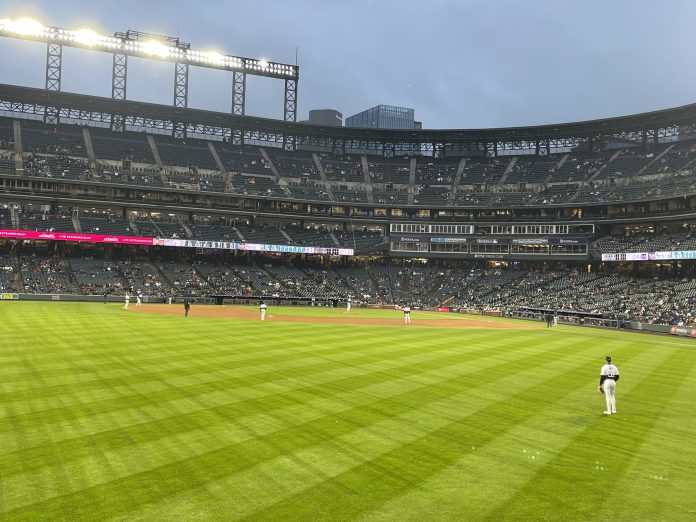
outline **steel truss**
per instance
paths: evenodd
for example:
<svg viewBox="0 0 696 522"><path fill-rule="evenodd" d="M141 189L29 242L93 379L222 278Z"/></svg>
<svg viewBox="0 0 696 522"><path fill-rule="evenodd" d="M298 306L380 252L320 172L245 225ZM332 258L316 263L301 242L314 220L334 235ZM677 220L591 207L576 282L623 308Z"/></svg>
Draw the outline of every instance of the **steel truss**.
<svg viewBox="0 0 696 522"><path fill-rule="evenodd" d="M232 103L232 114L241 116L245 115L245 101L246 79L246 73L242 72L234 71L233 76Z"/></svg>
<svg viewBox="0 0 696 522"><path fill-rule="evenodd" d="M289 122L297 122L297 99L298 79L286 79L285 82L284 107L284 121Z"/></svg>
<svg viewBox="0 0 696 522"><path fill-rule="evenodd" d="M112 99L126 101L127 85L127 73L128 55L119 53L113 53L112 74ZM110 126L113 131L123 131L125 127L125 117L121 115L113 115Z"/></svg>
<svg viewBox="0 0 696 522"><path fill-rule="evenodd" d="M56 96L42 96L43 102L24 102L18 94L7 98L0 97L0 112L13 117L37 120L45 118L51 123L66 121L99 127L113 127L115 122L119 123L118 128L179 136L183 137L188 133L205 138L229 140L233 145L254 144L278 148L326 151L341 155L350 154L365 154L392 157L421 154L427 156L441 157L470 155L493 157L499 154L508 155L512 153L544 155L575 150L600 151L610 146L622 145L637 146L674 141L679 138L696 136L696 121L686 121L648 129L633 130L579 137L573 136L501 141L463 139L459 141L456 136L451 139L418 141L419 132L413 133L415 140L405 140L400 137L391 137L387 131L381 136L371 136L363 140L338 137L331 128L326 128L326 134L318 133L316 127L271 122L261 128L250 129L235 125L220 119L220 124L210 123L197 123L190 119L179 120L181 112L169 115L163 111L161 116L123 115L128 106L115 106L111 111L102 104L98 110L71 107L72 102L55 102ZM54 67L61 63L53 60Z"/></svg>
<svg viewBox="0 0 696 522"><path fill-rule="evenodd" d="M61 91L62 61L62 45L49 42L47 46L46 72L45 77L45 89L48 91ZM59 123L58 107L46 107L44 115L44 120L46 123L55 124Z"/></svg>

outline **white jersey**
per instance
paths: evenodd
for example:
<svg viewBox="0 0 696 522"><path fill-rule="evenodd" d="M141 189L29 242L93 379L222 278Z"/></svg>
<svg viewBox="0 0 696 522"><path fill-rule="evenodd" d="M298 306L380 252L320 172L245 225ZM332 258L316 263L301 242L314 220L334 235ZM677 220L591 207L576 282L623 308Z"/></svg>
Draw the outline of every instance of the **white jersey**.
<svg viewBox="0 0 696 522"><path fill-rule="evenodd" d="M615 365L611 364L604 364L601 369L600 376L604 377L607 379L617 380L616 379L619 375L619 370Z"/></svg>
<svg viewBox="0 0 696 522"><path fill-rule="evenodd" d="M265 311L267 309L267 305L265 304L261 304L260 306L260 310L263 311Z"/></svg>
<svg viewBox="0 0 696 522"><path fill-rule="evenodd" d="M405 306L403 309L404 314L410 314L410 313L411 310L409 306Z"/></svg>

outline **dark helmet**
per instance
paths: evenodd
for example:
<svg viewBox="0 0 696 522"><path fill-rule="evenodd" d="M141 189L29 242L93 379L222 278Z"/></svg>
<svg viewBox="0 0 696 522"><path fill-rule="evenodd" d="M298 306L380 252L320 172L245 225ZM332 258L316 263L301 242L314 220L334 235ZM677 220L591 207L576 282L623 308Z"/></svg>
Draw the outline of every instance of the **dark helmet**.
<svg viewBox="0 0 696 522"><path fill-rule="evenodd" d="M605 359L607 363L611 363L612 361L612 357L608 355L605 358Z"/></svg>

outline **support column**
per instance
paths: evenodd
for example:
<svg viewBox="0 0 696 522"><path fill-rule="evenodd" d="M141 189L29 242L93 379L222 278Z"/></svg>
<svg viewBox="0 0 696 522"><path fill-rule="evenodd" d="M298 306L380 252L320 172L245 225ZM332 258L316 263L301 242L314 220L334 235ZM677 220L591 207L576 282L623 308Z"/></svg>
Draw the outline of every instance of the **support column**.
<svg viewBox="0 0 696 522"><path fill-rule="evenodd" d="M187 108L188 94L188 78L189 66L188 64L176 62L175 64L174 87L174 108ZM178 122L174 122L172 131L174 138L186 139L187 129L185 124Z"/></svg>
<svg viewBox="0 0 696 522"><path fill-rule="evenodd" d="M62 45L49 42L47 46L46 74L45 79L45 87L46 91L61 91L62 61ZM55 124L59 123L59 107L46 106L44 113L44 123Z"/></svg>
<svg viewBox="0 0 696 522"><path fill-rule="evenodd" d="M113 53L112 76L112 99L117 100L126 100L127 82L127 54ZM114 131L121 131L125 130L125 117L118 115L112 115L110 127Z"/></svg>
<svg viewBox="0 0 696 522"><path fill-rule="evenodd" d="M246 78L246 73L237 71L233 71L233 76L232 110L232 114L241 116L245 115L245 100Z"/></svg>
<svg viewBox="0 0 696 522"><path fill-rule="evenodd" d="M289 122L296 122L297 115L296 111L297 107L297 79L286 79L285 82L284 109L284 121ZM294 135L289 137L285 134L283 138L283 149L289 151L294 151L296 146L296 138Z"/></svg>

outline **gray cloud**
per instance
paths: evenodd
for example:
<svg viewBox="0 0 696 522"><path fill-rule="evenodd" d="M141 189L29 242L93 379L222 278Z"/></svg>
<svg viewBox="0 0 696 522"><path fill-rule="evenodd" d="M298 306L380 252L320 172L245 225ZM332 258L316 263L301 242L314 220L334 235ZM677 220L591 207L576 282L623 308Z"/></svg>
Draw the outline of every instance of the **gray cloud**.
<svg viewBox="0 0 696 522"><path fill-rule="evenodd" d="M690 67L696 36L691 26L696 14L696 3L685 0L650 1L646 0L450 1L372 1L266 0L252 2L211 0L203 2L122 0L119 4L74 0L37 0L0 8L0 17L32 14L48 24L74 28L89 26L108 33L130 28L179 36L196 47L293 63L298 45L301 70L299 105L301 119L312 108L335 108L348 115L380 103L412 106L427 128L462 128L525 125L580 120L654 110L696 101L692 87L696 82L696 71ZM110 57L82 51L67 51L64 60L64 89L106 96L110 94ZM0 45L1 82L43 86L44 47L2 39ZM172 65L133 60L129 76L129 98L163 103L172 102ZM231 102L231 77L221 72L197 70L191 73L190 106L227 111ZM255 78L248 83L248 113L271 117L282 116L282 83Z"/></svg>

